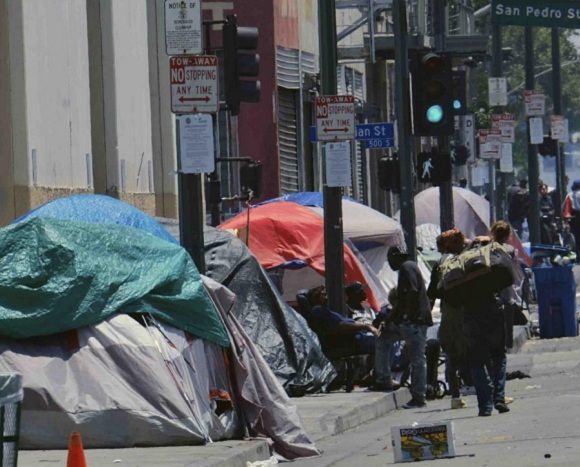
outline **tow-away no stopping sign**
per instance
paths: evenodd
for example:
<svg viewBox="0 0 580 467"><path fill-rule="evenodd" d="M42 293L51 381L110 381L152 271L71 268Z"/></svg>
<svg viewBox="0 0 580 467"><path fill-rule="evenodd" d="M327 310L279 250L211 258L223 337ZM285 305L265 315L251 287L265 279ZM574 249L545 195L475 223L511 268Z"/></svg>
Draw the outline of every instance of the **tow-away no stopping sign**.
<svg viewBox="0 0 580 467"><path fill-rule="evenodd" d="M171 105L171 111L178 114L191 113L214 113L218 111L219 103L218 80L218 61L216 56L200 55L198 56L179 56L170 58Z"/></svg>

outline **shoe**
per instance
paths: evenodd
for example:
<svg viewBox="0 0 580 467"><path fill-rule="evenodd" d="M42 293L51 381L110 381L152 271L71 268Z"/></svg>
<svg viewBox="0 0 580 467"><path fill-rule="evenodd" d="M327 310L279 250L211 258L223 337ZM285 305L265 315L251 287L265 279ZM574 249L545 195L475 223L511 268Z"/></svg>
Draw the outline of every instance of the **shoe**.
<svg viewBox="0 0 580 467"><path fill-rule="evenodd" d="M401 387L400 383L394 380L389 381L391 382L381 383L375 383L370 386L369 385L369 390L372 391L393 391L398 389Z"/></svg>
<svg viewBox="0 0 580 467"><path fill-rule="evenodd" d="M514 398L506 396L504 399L505 404L507 405L511 404L514 400Z"/></svg>
<svg viewBox="0 0 580 467"><path fill-rule="evenodd" d="M492 415L492 411L490 410L480 410L478 414L478 416L483 417L487 417Z"/></svg>
<svg viewBox="0 0 580 467"><path fill-rule="evenodd" d="M425 407L426 405L427 404L423 401L418 401L414 399L412 399L402 406L405 409L409 409Z"/></svg>
<svg viewBox="0 0 580 467"><path fill-rule="evenodd" d="M510 411L510 409L505 402L499 402L495 403L495 409L500 413L505 413Z"/></svg>
<svg viewBox="0 0 580 467"><path fill-rule="evenodd" d="M460 409L466 407L466 403L463 399L459 398L452 398L451 401L451 409Z"/></svg>

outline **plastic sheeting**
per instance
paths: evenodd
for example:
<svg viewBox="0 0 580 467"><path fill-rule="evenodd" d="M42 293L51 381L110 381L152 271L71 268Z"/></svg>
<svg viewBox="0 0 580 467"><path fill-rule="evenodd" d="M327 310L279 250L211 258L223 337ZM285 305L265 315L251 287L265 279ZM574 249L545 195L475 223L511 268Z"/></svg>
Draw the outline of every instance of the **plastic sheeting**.
<svg viewBox="0 0 580 467"><path fill-rule="evenodd" d="M14 404L20 402L23 398L22 375L15 373L9 374L0 374L0 406L4 406L10 404Z"/></svg>
<svg viewBox="0 0 580 467"><path fill-rule="evenodd" d="M0 230L0 335L15 338L22 338L53 334L99 323L115 313L150 313L195 335L225 346L230 346L224 326L211 303L191 258L183 248L136 229L117 225L106 225L33 217Z"/></svg>
<svg viewBox="0 0 580 467"><path fill-rule="evenodd" d="M265 272L243 242L227 232L207 226L205 233L206 263L206 275L228 287L237 296L232 311L241 324L287 392L291 395L317 392L325 389L336 375L335 370L323 354L316 336L302 317L284 302Z"/></svg>

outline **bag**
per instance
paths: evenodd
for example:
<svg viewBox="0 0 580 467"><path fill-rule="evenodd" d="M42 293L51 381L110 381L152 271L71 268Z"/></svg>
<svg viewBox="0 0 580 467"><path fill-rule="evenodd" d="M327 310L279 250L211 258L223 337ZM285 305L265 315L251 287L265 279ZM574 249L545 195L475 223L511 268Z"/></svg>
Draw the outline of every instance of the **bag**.
<svg viewBox="0 0 580 467"><path fill-rule="evenodd" d="M449 300L452 304L469 301L477 300L481 297L498 292L514 283L513 264L511 258L501 245L495 242L467 250L458 255L447 258L441 265L441 276L439 288L442 298Z"/></svg>

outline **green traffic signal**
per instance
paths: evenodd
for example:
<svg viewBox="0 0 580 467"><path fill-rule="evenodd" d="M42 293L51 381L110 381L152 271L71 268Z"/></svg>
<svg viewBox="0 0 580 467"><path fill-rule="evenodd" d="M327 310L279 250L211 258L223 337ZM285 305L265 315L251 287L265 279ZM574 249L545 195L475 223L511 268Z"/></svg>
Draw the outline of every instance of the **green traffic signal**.
<svg viewBox="0 0 580 467"><path fill-rule="evenodd" d="M426 115L427 119L430 123L438 123L442 121L444 116L444 114L443 109L441 105L436 104L431 106L427 109Z"/></svg>

